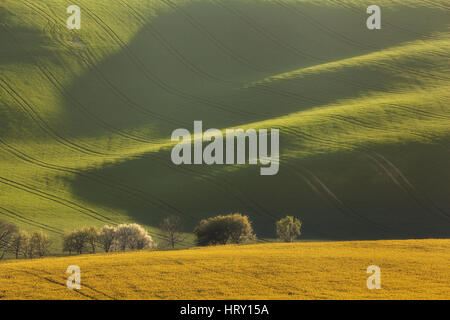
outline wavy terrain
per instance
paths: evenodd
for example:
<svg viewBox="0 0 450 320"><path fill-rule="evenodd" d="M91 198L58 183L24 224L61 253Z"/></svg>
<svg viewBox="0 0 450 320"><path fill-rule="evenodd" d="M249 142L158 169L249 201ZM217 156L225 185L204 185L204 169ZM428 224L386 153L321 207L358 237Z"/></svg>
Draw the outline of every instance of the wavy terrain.
<svg viewBox="0 0 450 320"><path fill-rule="evenodd" d="M65 27L67 0L2 0L0 8L0 219L11 221L28 230L43 229L55 239L55 252L59 252L59 236L63 231L86 225L100 225L134 221L146 225L157 241L162 237L157 227L165 216L175 214L183 218L186 232L190 233L201 218L238 211L250 216L260 239L275 237L274 222L285 214L302 218L304 239L348 240L450 237L450 152L449 5L445 0L377 1L382 10L382 30L370 31L365 27L367 1L305 0L114 0L78 0L82 13L82 30L70 31ZM174 166L170 159L172 131L180 127L193 131L193 120L202 120L205 128L276 128L280 130L280 171L278 175L263 177L256 166ZM179 246L192 246L188 236Z"/></svg>

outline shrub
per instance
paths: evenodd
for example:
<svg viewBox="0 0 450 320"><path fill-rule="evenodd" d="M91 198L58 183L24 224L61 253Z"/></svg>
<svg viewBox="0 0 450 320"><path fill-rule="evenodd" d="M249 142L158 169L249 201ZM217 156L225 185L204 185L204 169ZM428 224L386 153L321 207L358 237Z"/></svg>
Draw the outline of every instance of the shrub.
<svg viewBox="0 0 450 320"><path fill-rule="evenodd" d="M293 242L297 237L301 235L301 228L302 224L300 220L291 216L288 216L276 222L276 231L279 238L285 242Z"/></svg>
<svg viewBox="0 0 450 320"><path fill-rule="evenodd" d="M248 217L238 213L230 214L230 215L214 217L201 221L199 226L195 228L194 233L196 236L197 245L203 246L210 245L233 243L242 243L256 238L252 228L251 223L248 219Z"/></svg>

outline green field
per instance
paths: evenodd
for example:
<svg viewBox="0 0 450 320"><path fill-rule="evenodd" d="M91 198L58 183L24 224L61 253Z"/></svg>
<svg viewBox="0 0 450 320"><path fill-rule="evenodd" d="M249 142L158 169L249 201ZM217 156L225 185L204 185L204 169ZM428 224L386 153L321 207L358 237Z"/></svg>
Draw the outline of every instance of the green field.
<svg viewBox="0 0 450 320"><path fill-rule="evenodd" d="M54 237L54 253L60 253L59 236L63 231L86 225L102 225L133 221L146 225L157 242L161 238L157 227L164 217L174 214L183 217L186 232L190 233L202 218L239 211L250 216L259 238L275 238L274 222L281 217L293 215L303 219L303 239L342 240L427 238L450 237L450 78L449 74L450 16L448 1L436 0L376 1L382 9L382 30L366 29L366 8L372 1L335 0L78 0L82 13L82 30L70 31L65 26L67 8L74 1L58 0L0 0L0 219L11 221L28 230L42 229ZM280 130L281 155L279 175L259 176L259 167L246 165L235 166L207 165L175 166L170 159L172 131L178 128L192 130L193 120L203 120L204 128L276 128ZM192 246L191 236L179 246Z"/></svg>

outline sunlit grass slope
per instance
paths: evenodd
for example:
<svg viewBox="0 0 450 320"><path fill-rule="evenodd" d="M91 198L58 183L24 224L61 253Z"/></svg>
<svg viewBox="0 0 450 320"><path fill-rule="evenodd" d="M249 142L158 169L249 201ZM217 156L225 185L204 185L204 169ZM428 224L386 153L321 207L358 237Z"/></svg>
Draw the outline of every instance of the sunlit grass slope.
<svg viewBox="0 0 450 320"><path fill-rule="evenodd" d="M450 274L450 240L398 240L394 241L324 242L215 247L166 252L137 252L119 254L55 258L18 262L0 263L0 298L5 299L450 299L448 281ZM78 291L72 291L66 288L66 270L69 265L78 265L81 269L82 288ZM372 264L381 268L381 290L368 290L366 283L369 275L366 270Z"/></svg>
<svg viewBox="0 0 450 320"><path fill-rule="evenodd" d="M2 0L0 9L0 218L12 221L27 229L42 229L52 234L58 251L59 235L65 230L89 224L99 225L135 221L147 225L156 239L160 238L157 228L162 218L171 214L182 215L187 233L204 217L241 210L252 218L257 235L274 238L274 220L288 214L301 217L304 223L303 237L315 239L362 239L448 237L450 228L449 53L449 7L445 0L377 1L382 9L382 30L370 31L365 27L367 1L295 0L113 0L81 0L76 3L82 8L82 29L70 32L65 26L66 9L73 2L64 0ZM281 167L278 176L262 177L255 166L174 166L170 160L170 132L182 127L192 130L193 120L203 120L205 128L279 128L281 136ZM186 241L179 246L189 246L192 242Z"/></svg>

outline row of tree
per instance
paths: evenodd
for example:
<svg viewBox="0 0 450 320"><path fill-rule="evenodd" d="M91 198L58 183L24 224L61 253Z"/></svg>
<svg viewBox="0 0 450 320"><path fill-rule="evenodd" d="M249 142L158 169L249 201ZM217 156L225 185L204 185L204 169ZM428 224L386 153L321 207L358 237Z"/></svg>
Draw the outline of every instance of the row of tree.
<svg viewBox="0 0 450 320"><path fill-rule="evenodd" d="M64 233L62 237L64 252L80 254L89 252L94 254L99 247L105 252L116 252L121 251L151 249L157 246L147 231L141 225L134 224L121 224L115 227L106 225L99 229L95 227L85 227L69 232ZM253 231L252 224L248 217L239 213L218 216L202 220L194 230L197 245L202 246L224 244L235 244L248 242L256 240L256 236ZM0 260L8 253L13 254L17 259L21 257L26 258L43 257L49 253L51 243L47 234L41 231L36 231L31 234L19 229L13 224L0 221ZM276 222L276 233L282 241L291 242L300 236L302 223L298 218L288 216ZM184 241L181 228L180 217L171 216L164 219L160 226L163 238L173 249L177 243Z"/></svg>
<svg viewBox="0 0 450 320"><path fill-rule="evenodd" d="M0 260L4 258L6 254L10 253L14 255L17 260L20 257L31 259L35 257L43 257L49 254L50 250L51 242L48 235L42 231L36 231L31 234L25 231L21 230L15 225L11 223L0 221Z"/></svg>
<svg viewBox="0 0 450 320"><path fill-rule="evenodd" d="M91 253L96 253L96 245L100 245L105 252L149 249L157 247L152 238L142 226L135 224L122 224L115 227L106 225L100 229L93 227L85 227L63 234L63 251L65 252L81 254L87 250Z"/></svg>

